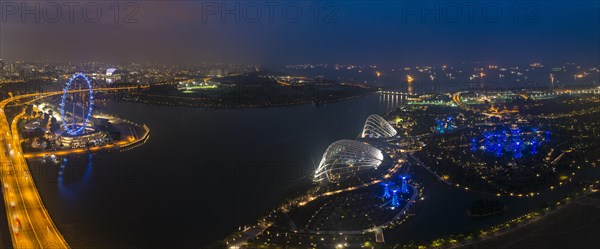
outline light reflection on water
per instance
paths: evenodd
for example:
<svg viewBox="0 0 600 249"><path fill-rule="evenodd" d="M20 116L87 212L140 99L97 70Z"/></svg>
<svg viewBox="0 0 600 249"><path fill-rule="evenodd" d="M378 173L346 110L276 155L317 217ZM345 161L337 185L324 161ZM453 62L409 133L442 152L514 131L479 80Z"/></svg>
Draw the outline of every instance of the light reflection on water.
<svg viewBox="0 0 600 249"><path fill-rule="evenodd" d="M63 160L60 165L40 164L51 172L47 178L34 175L44 202L55 222L70 244L109 247L198 247L223 238L240 226L251 222L282 201L282 195L291 184L310 175L314 170L315 158L319 159L327 146L336 140L354 138L359 134L366 116L374 113L383 114L407 101L403 95L376 94L346 102L314 106L299 106L245 110L214 110L159 106L130 103L108 103L98 109L150 126L151 138L143 146L123 153L115 152L73 157ZM384 233L388 242L428 240L444 235L469 232L516 217L539 207L542 203L560 198L568 189L560 189L532 199L506 199L507 209L505 213L483 220L472 220L465 214L474 199L487 198L474 192L466 192L440 183L418 167L411 167L414 180L423 183L425 199L418 214L394 231ZM595 169L580 175L598 175L600 170Z"/></svg>
<svg viewBox="0 0 600 249"><path fill-rule="evenodd" d="M92 178L93 168L93 154L88 154L85 162L86 166L84 170L83 175L76 174L78 169L77 164L70 165L75 168L69 168L69 157L62 159L58 170L57 177L57 188L60 195L66 199L70 199L76 201L79 190L86 187L85 185L89 184ZM65 183L65 176L66 174L69 181ZM50 168L52 164L48 164Z"/></svg>
<svg viewBox="0 0 600 249"><path fill-rule="evenodd" d="M98 109L150 126L151 137L146 144L133 150L72 157L62 161L60 165L44 164L40 166L52 171L47 179L34 174L45 205L68 241L73 244L109 247L198 247L223 238L240 226L250 223L283 200L282 195L291 184L312 174L315 164L329 144L340 139L352 139L358 135L366 117L374 113L383 114L404 103L406 96L385 94L373 95L346 102L314 106L299 106L245 110L214 110L146 105L133 103L108 103ZM424 183L426 198L419 213L396 231L386 233L386 242L428 240L443 235L472 231L501 222L538 208L541 203L558 199L567 189L551 192L532 199L511 199L506 201L508 208L504 214L475 222L466 215L466 210L474 200L484 197L474 192L466 192L440 183L417 167L412 167L413 180ZM599 170L592 170L597 177Z"/></svg>
<svg viewBox="0 0 600 249"><path fill-rule="evenodd" d="M45 205L67 240L76 245L100 245L107 247L198 247L223 238L240 226L249 223L283 200L282 196L289 187L300 180L309 178L314 170L314 158L320 158L327 146L339 139L352 139L358 135L367 116L374 113L383 114L402 103L401 97L372 94L349 101L331 104L294 106L277 108L221 110L149 105L134 103L106 102L97 104L98 111L112 114L150 126L150 139L141 147L125 152L100 153L62 158L59 165L32 160L31 164L44 174L34 175ZM213 226L216 218L219 226Z"/></svg>

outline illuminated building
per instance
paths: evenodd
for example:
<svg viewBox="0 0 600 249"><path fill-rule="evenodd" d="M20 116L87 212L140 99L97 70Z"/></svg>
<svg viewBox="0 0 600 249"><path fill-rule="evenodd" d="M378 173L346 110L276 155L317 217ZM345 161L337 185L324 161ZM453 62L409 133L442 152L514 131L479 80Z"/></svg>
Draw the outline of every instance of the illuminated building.
<svg viewBox="0 0 600 249"><path fill-rule="evenodd" d="M90 144L94 145L100 141L108 138L108 136L105 132L97 131L90 127L87 127L85 132L81 135L77 135L63 134L59 136L57 141L58 145L61 145L66 148L71 148L84 147Z"/></svg>
<svg viewBox="0 0 600 249"><path fill-rule="evenodd" d="M115 68L108 68L106 71L105 75L105 79L106 83L113 83L117 81L121 80L120 72Z"/></svg>
<svg viewBox="0 0 600 249"><path fill-rule="evenodd" d="M385 119L378 115L374 114L369 116L368 116L363 127L362 138L384 138L396 136L397 132Z"/></svg>
<svg viewBox="0 0 600 249"><path fill-rule="evenodd" d="M350 178L360 171L364 170L377 168L382 162L384 158L382 152L378 149L366 143L352 140L339 140L330 145L325 152L315 173L315 181L320 182L326 180L330 182L335 182Z"/></svg>
<svg viewBox="0 0 600 249"><path fill-rule="evenodd" d="M106 71L106 76L112 76L117 69L115 68L108 68Z"/></svg>
<svg viewBox="0 0 600 249"><path fill-rule="evenodd" d="M4 74L4 70L5 64L3 60L1 58L0 60L0 79L3 78Z"/></svg>
<svg viewBox="0 0 600 249"><path fill-rule="evenodd" d="M28 122L24 125L23 130L27 132L32 132L39 128L43 130L41 126L41 120L37 119L35 119L33 120Z"/></svg>

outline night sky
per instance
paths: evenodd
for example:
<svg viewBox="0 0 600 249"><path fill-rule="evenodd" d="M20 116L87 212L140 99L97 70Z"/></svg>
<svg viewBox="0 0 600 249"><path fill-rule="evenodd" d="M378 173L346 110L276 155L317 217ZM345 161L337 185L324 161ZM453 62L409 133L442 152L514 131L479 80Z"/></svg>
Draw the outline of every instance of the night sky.
<svg viewBox="0 0 600 249"><path fill-rule="evenodd" d="M163 63L211 62L256 63L271 65L306 63L344 63L409 65L470 63L475 62L522 64L539 61L546 63L574 62L591 65L600 65L600 1L319 1L315 2L307 1L151 1L135 2L139 10L126 24L125 15L133 13L133 7L126 8L125 2L120 2L119 20L115 24L114 13L110 7L113 2L101 2L102 14L94 24L82 17L82 6L88 2L80 2L74 13L74 20L70 24L66 6L62 6L62 18L56 23L50 23L47 19L56 16L52 7L40 7L40 23L36 23L34 15L27 15L22 23L22 6L20 1L13 2L19 9L15 12L2 1L1 57L7 59L95 60L120 62L142 60ZM93 16L95 10L92 5L87 11Z"/></svg>

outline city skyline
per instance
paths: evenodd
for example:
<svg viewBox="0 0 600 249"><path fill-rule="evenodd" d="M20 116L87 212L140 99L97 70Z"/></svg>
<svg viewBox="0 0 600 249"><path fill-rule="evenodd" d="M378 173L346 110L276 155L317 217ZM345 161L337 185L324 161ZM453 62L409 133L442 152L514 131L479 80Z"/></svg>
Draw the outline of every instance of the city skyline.
<svg viewBox="0 0 600 249"><path fill-rule="evenodd" d="M600 97L600 0L503 1L389 0L244 1L232 0L49 1L1 0L0 9L0 248L201 248L222 249L289 248L449 249L462 248L600 248Z"/></svg>

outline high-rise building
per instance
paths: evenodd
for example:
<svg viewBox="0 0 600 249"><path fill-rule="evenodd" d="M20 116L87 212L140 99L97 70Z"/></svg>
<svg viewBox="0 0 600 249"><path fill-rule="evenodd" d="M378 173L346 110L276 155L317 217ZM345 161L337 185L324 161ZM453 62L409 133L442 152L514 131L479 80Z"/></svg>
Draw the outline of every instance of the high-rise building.
<svg viewBox="0 0 600 249"><path fill-rule="evenodd" d="M4 70L5 64L3 60L1 58L0 60L0 77L1 79L4 75Z"/></svg>

